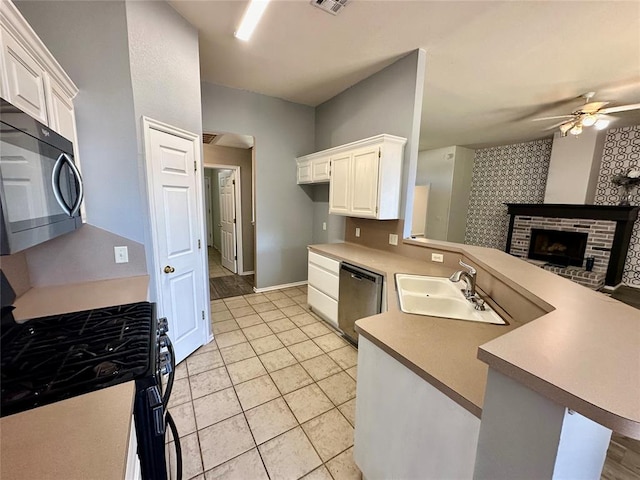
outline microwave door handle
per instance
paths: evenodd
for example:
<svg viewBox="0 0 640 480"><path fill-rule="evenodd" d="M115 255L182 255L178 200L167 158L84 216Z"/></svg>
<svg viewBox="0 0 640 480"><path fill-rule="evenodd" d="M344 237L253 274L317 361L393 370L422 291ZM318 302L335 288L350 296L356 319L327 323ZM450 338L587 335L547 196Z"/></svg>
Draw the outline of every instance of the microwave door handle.
<svg viewBox="0 0 640 480"><path fill-rule="evenodd" d="M52 176L52 186L53 192L57 202L66 214L71 217L72 213L71 208L67 204L62 195L59 184L61 171L62 167L65 162L66 155L63 153L61 153L53 167Z"/></svg>
<svg viewBox="0 0 640 480"><path fill-rule="evenodd" d="M77 182L78 186L78 193L76 201L71 209L70 216L76 216L80 208L84 196L84 192L83 181L80 173L77 167L73 161L69 158L67 154L63 153L60 155L64 156L65 160L69 166Z"/></svg>

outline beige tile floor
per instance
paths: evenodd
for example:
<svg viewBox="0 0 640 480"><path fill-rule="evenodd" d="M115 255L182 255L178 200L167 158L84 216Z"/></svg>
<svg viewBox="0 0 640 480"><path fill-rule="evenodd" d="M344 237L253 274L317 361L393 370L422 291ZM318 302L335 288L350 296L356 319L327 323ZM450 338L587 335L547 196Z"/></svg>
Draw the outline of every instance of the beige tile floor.
<svg viewBox="0 0 640 480"><path fill-rule="evenodd" d="M361 474L353 460L357 351L324 322L306 309L306 286L264 293L213 301L211 307L215 341L201 348L178 366L169 408L180 432L183 455L183 479L291 479L326 480L361 479ZM170 464L176 460L170 454Z"/></svg>
<svg viewBox="0 0 640 480"><path fill-rule="evenodd" d="M227 269L222 266L221 261L221 257L220 252L211 247L208 247L208 258L209 278L213 278L217 277L234 275L234 273Z"/></svg>

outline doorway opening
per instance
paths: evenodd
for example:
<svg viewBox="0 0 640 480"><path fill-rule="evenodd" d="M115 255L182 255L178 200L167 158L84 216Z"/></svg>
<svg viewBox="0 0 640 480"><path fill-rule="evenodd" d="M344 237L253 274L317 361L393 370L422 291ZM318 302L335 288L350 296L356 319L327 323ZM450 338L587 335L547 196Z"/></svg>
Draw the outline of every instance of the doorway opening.
<svg viewBox="0 0 640 480"><path fill-rule="evenodd" d="M208 279L211 300L214 300L253 293L255 284L254 257L253 186L253 137L241 135L219 134L204 134L204 179L205 197L204 201L205 223L207 231ZM213 139L209 144L205 141L209 139Z"/></svg>

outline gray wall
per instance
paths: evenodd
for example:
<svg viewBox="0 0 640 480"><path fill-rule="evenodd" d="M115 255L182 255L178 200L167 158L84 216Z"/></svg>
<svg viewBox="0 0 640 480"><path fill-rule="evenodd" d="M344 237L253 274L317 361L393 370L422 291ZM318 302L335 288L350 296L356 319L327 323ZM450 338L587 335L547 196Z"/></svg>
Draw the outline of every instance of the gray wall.
<svg viewBox="0 0 640 480"><path fill-rule="evenodd" d="M144 151L144 141L142 129L142 117L146 116L199 135L202 133L198 31L165 2L153 1L126 2L127 25L135 123L138 134L138 163L140 171L139 186L145 211L149 213L149 208ZM143 221L147 251L147 267L150 272L154 272L150 215L146 215ZM155 292L155 275L151 275L150 291ZM200 189L204 192L204 180L200 177ZM204 216L198 219L204 231ZM204 212L203 204L200 212Z"/></svg>
<svg viewBox="0 0 640 480"><path fill-rule="evenodd" d="M123 2L30 1L18 3L18 8L80 89L75 101L80 161L86 181L88 222L110 232L144 244L153 300L155 289L155 269L152 264L152 256L144 158L142 154L141 116L147 116L198 134L202 133L201 120L198 39L197 31L166 3L153 1Z"/></svg>
<svg viewBox="0 0 640 480"><path fill-rule="evenodd" d="M85 203L88 223L137 242L143 242L145 212L139 189L140 173L137 158L136 129L127 37L127 22L124 2L117 1L96 1L88 2L66 1L16 1L17 7L79 88L79 92L74 101L78 138L77 145L86 191Z"/></svg>
<svg viewBox="0 0 640 480"><path fill-rule="evenodd" d="M426 56L424 50L415 50L388 67L362 81L317 107L316 112L315 146L318 151L383 133L400 136L408 139L404 154L401 208L401 218L411 218L411 214L418 152L419 134ZM409 235L410 221L405 226L405 235ZM338 229L340 224L336 222L331 225ZM328 237L334 236L335 232L329 232Z"/></svg>
<svg viewBox="0 0 640 480"><path fill-rule="evenodd" d="M313 204L310 195L296 184L295 157L314 152L314 108L258 94L225 87L204 82L202 86L203 124L204 130L210 132L229 132L251 135L255 138L256 173L256 286L260 288L306 280L307 276L307 257L306 246L312 242Z"/></svg>

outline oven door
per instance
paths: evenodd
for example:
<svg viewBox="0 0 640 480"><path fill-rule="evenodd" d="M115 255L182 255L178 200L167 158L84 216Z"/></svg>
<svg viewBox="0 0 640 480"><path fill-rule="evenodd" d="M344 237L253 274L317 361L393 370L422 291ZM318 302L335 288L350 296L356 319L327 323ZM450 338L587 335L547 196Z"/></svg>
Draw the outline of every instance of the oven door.
<svg viewBox="0 0 640 480"><path fill-rule="evenodd" d="M73 161L72 144L54 132L41 127L53 140L51 144L22 131L3 121L0 125L0 211L2 223L1 254L15 253L78 228L82 224L79 211L83 195L83 187L79 172ZM64 149L53 146L54 144L66 145Z"/></svg>

